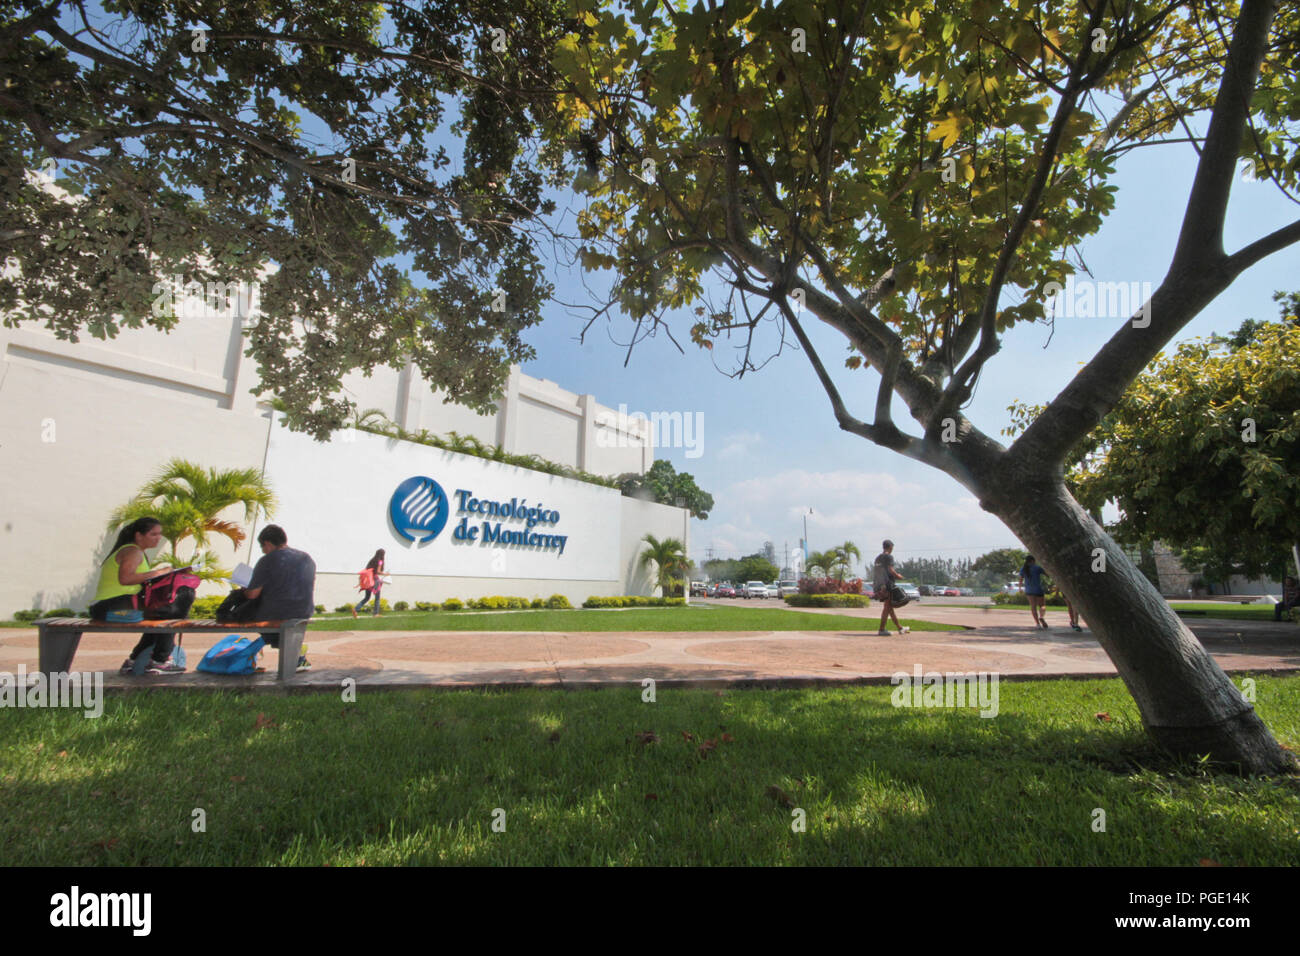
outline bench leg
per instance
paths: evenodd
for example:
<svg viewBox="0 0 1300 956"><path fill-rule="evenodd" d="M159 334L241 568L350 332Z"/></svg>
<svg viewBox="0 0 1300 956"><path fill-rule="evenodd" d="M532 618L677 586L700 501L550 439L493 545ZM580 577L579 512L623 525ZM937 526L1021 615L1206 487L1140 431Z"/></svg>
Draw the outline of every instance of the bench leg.
<svg viewBox="0 0 1300 956"><path fill-rule="evenodd" d="M282 628L280 639L278 678L283 681L295 676L297 666L305 636L305 623Z"/></svg>
<svg viewBox="0 0 1300 956"><path fill-rule="evenodd" d="M57 673L69 673L81 636L81 631L50 633L43 624L39 629L38 645L39 649L39 669L48 676Z"/></svg>

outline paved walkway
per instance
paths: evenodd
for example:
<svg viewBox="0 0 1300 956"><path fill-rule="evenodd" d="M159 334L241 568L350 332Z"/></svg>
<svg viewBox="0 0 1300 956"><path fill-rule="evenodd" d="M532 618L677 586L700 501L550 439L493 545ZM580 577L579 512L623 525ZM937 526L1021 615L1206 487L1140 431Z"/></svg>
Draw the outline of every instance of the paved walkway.
<svg viewBox="0 0 1300 956"><path fill-rule="evenodd" d="M903 617L962 625L966 630L876 636L879 610L818 611L842 619L844 628L830 631L734 632L490 632L308 631L310 671L298 675L286 685L295 688L338 688L345 677L375 687L519 685L582 686L640 681L648 676L660 682L709 685L721 682L795 685L846 682L885 683L897 671L997 671L1003 679L1114 675L1116 670L1089 632L1072 632L1063 611L1049 610L1050 631L1032 628L1028 611L909 605ZM1201 618L1186 618L1188 625L1227 672L1300 672L1300 626ZM104 670L106 686L280 686L274 677L276 651L266 652L268 673L246 677L219 677L192 672L174 677L124 678L116 670L136 641L135 636L85 635L73 665L78 670ZM0 671L35 670L38 662L36 630L2 629L0 633ZM191 668L218 637L191 635L184 641Z"/></svg>

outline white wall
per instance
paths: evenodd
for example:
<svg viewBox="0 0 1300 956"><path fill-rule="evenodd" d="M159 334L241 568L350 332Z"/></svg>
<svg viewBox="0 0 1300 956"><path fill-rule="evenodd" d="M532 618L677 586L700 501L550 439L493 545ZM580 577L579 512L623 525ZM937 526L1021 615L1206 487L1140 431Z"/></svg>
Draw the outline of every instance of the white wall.
<svg viewBox="0 0 1300 956"><path fill-rule="evenodd" d="M185 310L169 335L153 329L126 329L115 339L65 342L33 324L0 332L0 618L29 607L85 609L93 595L99 565L113 537L106 528L108 517L174 456L219 469L263 467L270 438L269 413L253 396L258 381L251 361L242 354L241 319L235 315ZM400 571L387 598L425 600L507 593L544 597L561 592L576 602L592 594L648 593L628 548L646 532L682 537L684 511L622 499L615 490L467 458L457 468L485 489L527 487L560 512L573 537L564 557L507 549L508 574L477 559L454 568L423 566ZM514 453L532 453L599 474L642 472L654 461L648 427L633 421L612 442L596 425L615 416L592 398L513 370L497 414L481 416L461 406L445 404L410 367L347 377L345 387L361 408L379 407L406 429L471 434ZM358 446L334 447L334 457L311 457L320 469L307 477L288 471L270 476L283 507L272 520L285 525L293 544L331 556L318 581L318 603L339 603L356 598L354 573L383 542L385 531L359 533L356 540L330 540L328 530L344 517L335 506L322 504L315 489L323 475L354 473L358 447L369 449L363 459L389 476L420 461L434 468L461 456L357 433ZM256 557L251 539L238 551L217 537L209 544L226 565ZM368 503L376 512L385 506L392 490L379 489ZM232 508L220 517L239 523L243 510Z"/></svg>

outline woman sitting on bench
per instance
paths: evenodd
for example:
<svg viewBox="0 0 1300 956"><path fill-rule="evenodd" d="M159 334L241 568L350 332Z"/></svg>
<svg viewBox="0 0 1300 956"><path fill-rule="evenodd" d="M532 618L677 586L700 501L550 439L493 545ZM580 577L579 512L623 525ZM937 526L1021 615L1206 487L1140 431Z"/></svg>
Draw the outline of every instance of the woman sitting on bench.
<svg viewBox="0 0 1300 956"><path fill-rule="evenodd" d="M136 520L122 529L108 556L102 564L95 599L89 610L91 619L103 621L111 611L135 609L137 596L143 583L171 572L170 566L150 567L145 551L159 547L162 535L161 523L156 517L146 516ZM147 650L153 650L145 674L166 675L182 673L185 669L170 663L175 638L171 632L144 633L119 672L127 675L133 672L136 658ZM186 618L194 598L193 589L182 587L177 590L176 601L168 610L167 618Z"/></svg>

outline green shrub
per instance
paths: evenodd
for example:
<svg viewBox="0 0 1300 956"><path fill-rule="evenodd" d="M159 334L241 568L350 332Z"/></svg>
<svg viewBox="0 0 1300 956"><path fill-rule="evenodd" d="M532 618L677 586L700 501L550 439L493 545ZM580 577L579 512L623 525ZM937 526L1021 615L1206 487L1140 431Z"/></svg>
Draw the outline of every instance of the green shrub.
<svg viewBox="0 0 1300 956"><path fill-rule="evenodd" d="M829 593L812 594L796 593L785 596L784 600L792 607L827 608L847 607L864 608L870 606L870 600L866 595Z"/></svg>
<svg viewBox="0 0 1300 956"><path fill-rule="evenodd" d="M572 609L572 605L566 596L562 594L554 594L545 601L545 606L550 609Z"/></svg>
<svg viewBox="0 0 1300 956"><path fill-rule="evenodd" d="M217 610L225 598L219 594L196 599L191 606L190 617L196 619L209 619L214 617Z"/></svg>
<svg viewBox="0 0 1300 956"><path fill-rule="evenodd" d="M450 598L442 602L441 608L447 611L457 611L463 609L465 605L462 601L456 598Z"/></svg>
<svg viewBox="0 0 1300 956"><path fill-rule="evenodd" d="M428 602L420 601L415 604L416 611L431 612L439 610L440 606L437 602Z"/></svg>
<svg viewBox="0 0 1300 956"><path fill-rule="evenodd" d="M42 618L59 617L71 617L75 616L71 608L58 608L46 611L34 608L29 610L22 610L15 612L13 616L15 621L24 622L31 622Z"/></svg>
<svg viewBox="0 0 1300 956"><path fill-rule="evenodd" d="M546 606L546 600L539 598L534 598L529 605L533 609L544 609Z"/></svg>
<svg viewBox="0 0 1300 956"><path fill-rule="evenodd" d="M685 606L685 599L680 597L656 598L630 595L626 596L591 596L583 602L583 608L614 608L654 606L663 607L674 607Z"/></svg>
<svg viewBox="0 0 1300 956"><path fill-rule="evenodd" d="M409 610L409 604L405 601L397 601L393 606L394 610L400 612Z"/></svg>
<svg viewBox="0 0 1300 956"><path fill-rule="evenodd" d="M314 608L316 614L322 614L326 612L326 607L322 604L317 604Z"/></svg>
<svg viewBox="0 0 1300 956"><path fill-rule="evenodd" d="M335 608L335 613L347 613L351 612L354 608L353 604L348 603Z"/></svg>

